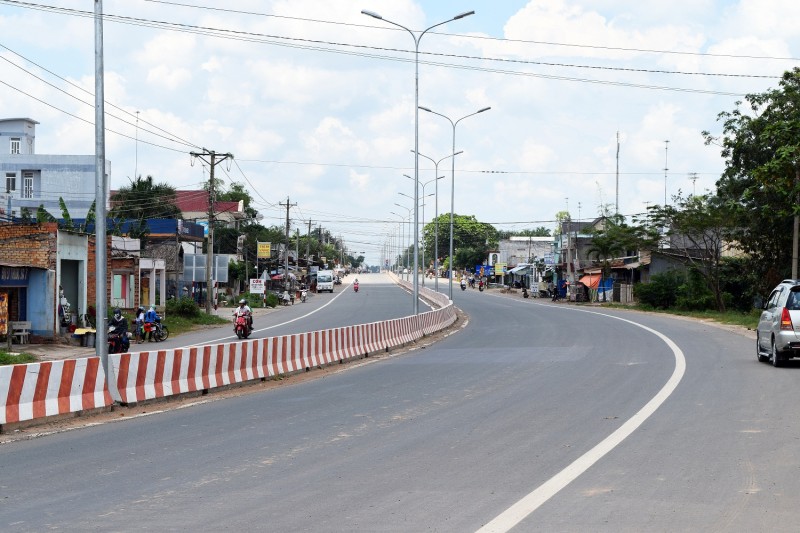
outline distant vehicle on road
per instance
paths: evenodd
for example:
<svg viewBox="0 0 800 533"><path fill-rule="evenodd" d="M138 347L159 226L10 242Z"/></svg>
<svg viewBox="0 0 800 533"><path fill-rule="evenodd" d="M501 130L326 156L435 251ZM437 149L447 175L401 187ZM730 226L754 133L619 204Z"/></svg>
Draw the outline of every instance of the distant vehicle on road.
<svg viewBox="0 0 800 533"><path fill-rule="evenodd" d="M335 276L332 270L320 270L317 274L317 291L320 292L329 291L327 292L333 293L334 289L334 280Z"/></svg>

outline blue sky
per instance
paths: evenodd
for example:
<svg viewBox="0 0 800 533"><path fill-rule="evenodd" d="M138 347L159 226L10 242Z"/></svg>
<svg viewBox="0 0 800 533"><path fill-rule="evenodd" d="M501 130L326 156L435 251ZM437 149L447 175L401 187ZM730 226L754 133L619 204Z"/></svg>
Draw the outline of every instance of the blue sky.
<svg viewBox="0 0 800 533"><path fill-rule="evenodd" d="M717 113L731 109L745 94L775 87L783 71L800 65L800 3L777 0L633 2L619 0L447 1L371 0L229 0L222 11L211 1L104 0L105 12L125 19L105 21L106 96L107 136L112 188L123 186L137 172L184 189L198 188L208 175L199 163L192 165L188 152L201 147L234 154L236 163L222 174L225 183L242 182L250 190L266 224L280 224L285 214L277 203L291 199L293 226L304 232L309 219L342 236L351 252L366 252L368 263L377 263L400 231L397 202L410 208L413 182L402 175L414 173L414 69L411 36L359 13L365 8L417 31L470 9L476 14L436 29L420 42L420 104L455 119L491 105L491 110L458 123L454 210L507 230L553 225L556 212L568 209L574 219L591 220L619 198L620 213L632 215L679 192L712 190L723 166L718 147L704 145L700 131L718 132ZM0 107L6 116L26 116L37 120L38 153L92 154L94 146L92 97L76 88L94 91L93 22L75 12L55 12L47 6L92 12L93 1L32 0L41 10L2 0L0 10L2 73ZM443 118L420 112L420 152L438 160L451 153L452 128ZM439 167L438 213L450 212L451 178L448 162ZM420 181L433 180L434 167L421 159ZM228 30L222 38L190 32L199 28ZM154 21L183 25L180 32L152 26ZM616 132L620 132L619 188L616 177ZM427 220L437 208L433 197L426 202Z"/></svg>

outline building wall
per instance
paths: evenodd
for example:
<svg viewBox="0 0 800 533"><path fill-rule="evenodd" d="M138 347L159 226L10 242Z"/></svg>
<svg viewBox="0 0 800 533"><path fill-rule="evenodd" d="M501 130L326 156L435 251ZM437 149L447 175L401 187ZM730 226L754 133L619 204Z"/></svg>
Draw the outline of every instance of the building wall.
<svg viewBox="0 0 800 533"><path fill-rule="evenodd" d="M56 271L56 246L57 224L53 223L45 223L36 225L4 224L0 225L0 261L16 264L33 266Z"/></svg>
<svg viewBox="0 0 800 533"><path fill-rule="evenodd" d="M95 155L51 155L35 153L35 126L37 122L30 119L0 119L0 178L2 185L0 196L0 210L7 214L9 210L17 217L21 216L21 208L27 208L33 216L41 204L53 217L62 218L62 212L59 202L59 197L63 199L72 218L85 218L95 198ZM31 198L23 198L23 179L26 172L33 173L33 186ZM21 138L20 153L11 154L11 138ZM15 190L7 195L5 184L11 174L15 179ZM106 183L110 172L110 161L105 161ZM108 193L106 192L104 200L108 206Z"/></svg>

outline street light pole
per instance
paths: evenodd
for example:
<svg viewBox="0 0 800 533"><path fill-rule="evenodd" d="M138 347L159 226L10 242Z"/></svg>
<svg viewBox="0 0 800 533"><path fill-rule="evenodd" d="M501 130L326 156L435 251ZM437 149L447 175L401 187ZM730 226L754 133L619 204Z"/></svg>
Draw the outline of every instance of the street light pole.
<svg viewBox="0 0 800 533"><path fill-rule="evenodd" d="M397 265L398 265L397 272L399 278L402 273L400 269L402 265L402 259L403 255L401 251L401 247L405 245L405 222L406 218L399 214L394 212L389 212L396 216L400 217L400 228L398 231L399 244L397 247L397 252L398 258Z"/></svg>
<svg viewBox="0 0 800 533"><path fill-rule="evenodd" d="M455 159L453 157L451 171L451 200L450 223L449 262L449 299L453 300L453 240L454 196L454 163ZM491 109L491 107L485 107L475 112L462 117L455 121L444 115L422 106L418 106L420 109L442 117L448 120L452 126L452 150L455 154L455 137L456 127L459 122L467 118Z"/></svg>
<svg viewBox="0 0 800 533"><path fill-rule="evenodd" d="M433 25L420 32L418 36L410 29L402 25L386 19L374 12L367 10L362 10L361 13L371 17L401 28L407 31L413 38L415 45L415 154L414 196L415 198L414 211L414 267L413 290L413 312L416 316L419 311L419 281L417 273L418 257L418 222L419 176L419 159L418 155L419 133L419 44L423 36L432 29L448 22L454 21L471 15L476 12L470 11L459 14L452 18Z"/></svg>
<svg viewBox="0 0 800 533"><path fill-rule="evenodd" d="M417 219L417 210L415 205L410 208L406 207L398 203L393 204L407 210L408 214L409 226L411 225L411 212L414 211L414 218L415 224ZM406 247L406 267L409 271L408 274L411 275L411 269L409 264L409 260L408 247ZM413 253L414 251L414 261L417 262L417 252L416 247L417 243L415 239ZM409 227L409 238L412 233L411 227ZM414 303L416 304L418 298L414 298ZM416 305L411 306L416 310ZM414 230L414 234L416 238L416 233ZM416 265L413 266L416 268ZM415 278L416 280L416 273Z"/></svg>
<svg viewBox="0 0 800 533"><path fill-rule="evenodd" d="M425 287L425 273L427 266L425 259L425 244L424 240L425 216L425 205L424 198L430 196L434 196L434 192L426 196L425 193L425 187L429 184L443 178L446 176L441 176L426 182L422 184L423 209L422 216L422 222L421 226L423 230L422 257L421 263L423 268L422 286ZM409 179L414 179L410 176L404 174L403 176ZM436 188L438 192L438 182Z"/></svg>
<svg viewBox="0 0 800 533"><path fill-rule="evenodd" d="M435 185L435 232L434 263L435 281L434 290L438 292L438 285L439 269L438 258L439 257L438 246L438 178ZM446 159L463 153L463 151L458 151L460 152L453 153L437 161L421 153L418 155L429 160L435 165L435 176L438 176L438 165Z"/></svg>

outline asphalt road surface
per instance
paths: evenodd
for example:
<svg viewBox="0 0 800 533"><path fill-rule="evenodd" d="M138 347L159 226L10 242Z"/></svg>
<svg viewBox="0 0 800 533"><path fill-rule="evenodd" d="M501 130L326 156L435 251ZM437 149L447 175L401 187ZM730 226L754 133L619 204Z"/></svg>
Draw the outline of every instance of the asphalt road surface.
<svg viewBox="0 0 800 533"><path fill-rule="evenodd" d="M755 361L754 339L700 322L639 313L456 290L455 303L470 316L464 329L431 346L392 357L346 365L341 372L275 389L0 446L0 529L5 531L76 530L459 531L797 531L799 421L793 410L800 396L800 366L792 362L781 370ZM397 305L411 307L408 297L378 274L356 295L344 294L330 306L331 316L363 323L381 312L348 305L349 298L376 294L375 304L389 314Z"/></svg>

